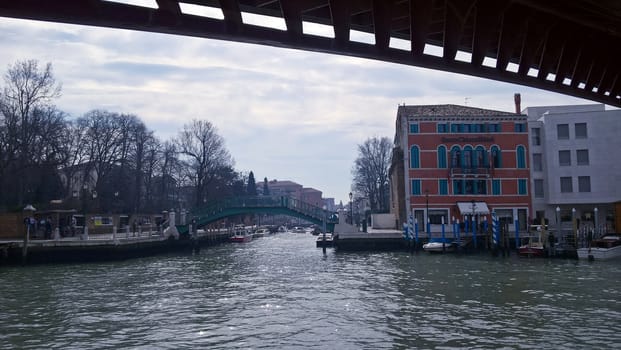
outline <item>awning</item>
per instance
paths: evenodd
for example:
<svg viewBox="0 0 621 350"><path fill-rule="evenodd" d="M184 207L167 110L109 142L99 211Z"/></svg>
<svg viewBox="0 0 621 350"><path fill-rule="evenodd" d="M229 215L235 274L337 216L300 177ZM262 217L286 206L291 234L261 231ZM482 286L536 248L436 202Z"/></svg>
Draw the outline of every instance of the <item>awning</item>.
<svg viewBox="0 0 621 350"><path fill-rule="evenodd" d="M457 202L458 207L461 214L464 215L472 214L473 212L473 202ZM484 202L474 202L474 213L477 214L482 214L486 215L490 213L487 204Z"/></svg>

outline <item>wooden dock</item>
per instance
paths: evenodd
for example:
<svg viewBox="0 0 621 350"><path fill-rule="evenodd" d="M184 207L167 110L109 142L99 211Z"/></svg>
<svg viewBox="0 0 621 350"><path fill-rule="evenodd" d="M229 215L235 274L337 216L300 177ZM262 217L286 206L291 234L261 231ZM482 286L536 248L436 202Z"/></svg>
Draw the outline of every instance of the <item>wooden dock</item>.
<svg viewBox="0 0 621 350"><path fill-rule="evenodd" d="M335 233L333 237L333 245L337 250L344 251L390 251L407 250L407 243L403 236L402 232L394 230L371 230L367 233L363 232L347 233Z"/></svg>
<svg viewBox="0 0 621 350"><path fill-rule="evenodd" d="M0 241L0 264L26 264L80 262L115 260L121 260L142 257L171 252L185 251L190 252L198 250L202 247L227 242L230 235L229 231L216 231L214 232L203 232L192 235L184 234L177 237L164 235L156 232L144 233L140 236L120 234L113 235L109 234L91 235L86 240L79 237L68 237L57 239L43 240L37 239L28 241L27 252L25 258L23 254L24 240L6 240Z"/></svg>

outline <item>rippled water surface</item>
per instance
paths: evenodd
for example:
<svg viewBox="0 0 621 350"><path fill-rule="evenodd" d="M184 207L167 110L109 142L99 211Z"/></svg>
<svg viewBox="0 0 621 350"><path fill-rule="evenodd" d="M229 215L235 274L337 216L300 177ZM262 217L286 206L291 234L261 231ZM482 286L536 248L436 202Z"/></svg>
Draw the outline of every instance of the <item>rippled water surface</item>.
<svg viewBox="0 0 621 350"><path fill-rule="evenodd" d="M417 348L598 349L621 348L621 261L587 263L587 262L490 257L486 255L436 255L395 252L336 253L329 248L325 256L314 245L314 235L285 233L242 244L228 244L204 249L197 255L168 255L110 263L16 267L0 267L0 348L37 349L47 348L76 349L162 348L257 349L412 349Z"/></svg>

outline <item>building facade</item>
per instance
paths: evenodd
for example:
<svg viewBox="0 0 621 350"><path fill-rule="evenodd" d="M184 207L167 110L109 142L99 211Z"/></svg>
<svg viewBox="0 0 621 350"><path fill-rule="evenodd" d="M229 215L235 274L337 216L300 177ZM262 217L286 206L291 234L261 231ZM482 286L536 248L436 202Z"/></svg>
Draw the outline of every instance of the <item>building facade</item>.
<svg viewBox="0 0 621 350"><path fill-rule="evenodd" d="M275 179L268 182L268 186L270 195L275 196L285 196L294 198L298 199L301 198L301 194L302 192L303 186L299 184L292 181L284 180L279 181Z"/></svg>
<svg viewBox="0 0 621 350"><path fill-rule="evenodd" d="M470 232L474 228L479 233L491 224L491 213L495 212L507 231L514 231L514 220L518 221L520 231L527 228L532 216L531 204L527 115L455 105L403 105L398 108L396 122L395 144L391 169L391 209L402 225L411 216L418 221L421 232L428 229L421 223L429 222L430 232L440 232L442 222L449 225L459 220L461 228Z"/></svg>
<svg viewBox="0 0 621 350"><path fill-rule="evenodd" d="M558 225L565 229L573 225L573 218L577 219L577 228L584 229L597 228L608 231L621 229L614 226L614 217L615 203L621 201L621 157L618 152L621 148L621 110L606 111L604 104L590 104L588 105L550 106L527 107L524 111L528 116L530 138L529 143L531 167L531 184L534 215L538 222L543 218L554 228Z"/></svg>
<svg viewBox="0 0 621 350"><path fill-rule="evenodd" d="M301 195L299 199L303 202L306 203L310 204L316 207L322 208L324 203L322 199L322 192L316 189L308 187L309 188L305 187L301 190L300 196Z"/></svg>
<svg viewBox="0 0 621 350"><path fill-rule="evenodd" d="M320 208L324 206L324 201L322 197L322 191L313 188L307 187L292 181L286 180L272 180L268 182L268 188L271 196L284 196L296 199Z"/></svg>

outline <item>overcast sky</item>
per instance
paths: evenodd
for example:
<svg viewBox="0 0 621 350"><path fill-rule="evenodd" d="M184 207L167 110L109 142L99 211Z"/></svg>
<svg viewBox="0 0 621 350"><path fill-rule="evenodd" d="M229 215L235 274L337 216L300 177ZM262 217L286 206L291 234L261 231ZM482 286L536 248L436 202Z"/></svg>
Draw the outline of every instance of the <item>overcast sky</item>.
<svg viewBox="0 0 621 350"><path fill-rule="evenodd" d="M195 118L208 120L216 126L235 162L238 171L253 171L258 182L264 178L293 181L322 191L324 196L347 202L352 178L351 171L357 152L357 145L372 137L393 137L398 104L457 104L503 111L514 111L513 93L522 93L522 108L532 106L595 103L567 96L500 82L407 66L349 57L214 40L112 29L0 18L0 67L3 77L9 65L21 60L36 59L43 65L51 62L56 79L62 83L62 97L56 101L58 107L75 118L93 109L135 114L163 141L175 136L185 124Z"/></svg>

